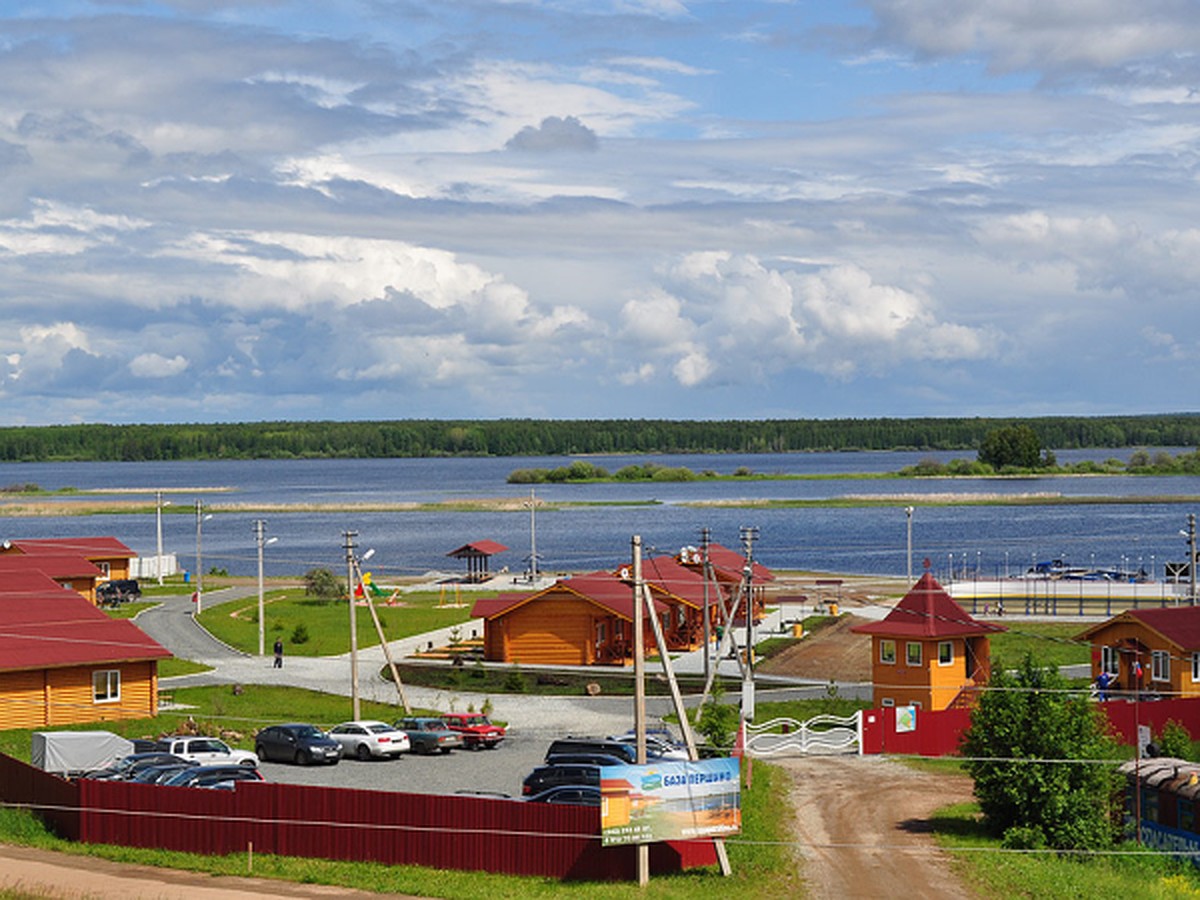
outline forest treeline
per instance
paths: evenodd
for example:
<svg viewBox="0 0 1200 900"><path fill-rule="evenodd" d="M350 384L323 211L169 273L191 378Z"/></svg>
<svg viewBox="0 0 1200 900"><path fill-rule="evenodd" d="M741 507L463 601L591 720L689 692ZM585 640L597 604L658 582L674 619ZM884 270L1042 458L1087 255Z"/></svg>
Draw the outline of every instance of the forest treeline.
<svg viewBox="0 0 1200 900"><path fill-rule="evenodd" d="M1200 447L1200 413L1114 417L801 419L718 421L654 420L535 420L531 419L274 422L202 424L87 424L0 428L0 461L138 461L271 458L367 458L457 456L558 456L576 454L675 453L729 452L752 453L846 450L975 450L992 429L1017 424L1032 426L1046 448L1063 449L1087 447Z"/></svg>

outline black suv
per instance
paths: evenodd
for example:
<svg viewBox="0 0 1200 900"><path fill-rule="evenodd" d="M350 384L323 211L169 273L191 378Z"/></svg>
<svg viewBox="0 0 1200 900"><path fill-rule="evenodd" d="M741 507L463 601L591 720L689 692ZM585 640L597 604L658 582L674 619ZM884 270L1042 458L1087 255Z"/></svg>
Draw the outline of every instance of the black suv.
<svg viewBox="0 0 1200 900"><path fill-rule="evenodd" d="M587 786L598 787L600 783L601 766L592 764L550 764L535 768L524 780L522 786L522 795L528 798L553 788L563 786Z"/></svg>
<svg viewBox="0 0 1200 900"><path fill-rule="evenodd" d="M137 579L114 579L101 583L97 588L97 600L103 605L115 605L120 603L140 600L141 594L140 587Z"/></svg>
<svg viewBox="0 0 1200 900"><path fill-rule="evenodd" d="M549 747L546 754L546 761L549 762L551 757L601 754L623 760L628 764L634 764L637 760L635 747L627 742L610 739L591 737L571 737L554 740Z"/></svg>

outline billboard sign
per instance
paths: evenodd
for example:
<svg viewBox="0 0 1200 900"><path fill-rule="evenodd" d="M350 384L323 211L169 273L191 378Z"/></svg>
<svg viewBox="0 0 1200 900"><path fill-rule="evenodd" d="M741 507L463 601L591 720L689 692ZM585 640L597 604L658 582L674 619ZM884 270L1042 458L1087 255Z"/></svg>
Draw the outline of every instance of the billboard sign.
<svg viewBox="0 0 1200 900"><path fill-rule="evenodd" d="M645 765L607 766L601 770L601 826L603 846L707 837L718 837L740 831L740 772L738 759L724 758L698 761L663 761Z"/></svg>

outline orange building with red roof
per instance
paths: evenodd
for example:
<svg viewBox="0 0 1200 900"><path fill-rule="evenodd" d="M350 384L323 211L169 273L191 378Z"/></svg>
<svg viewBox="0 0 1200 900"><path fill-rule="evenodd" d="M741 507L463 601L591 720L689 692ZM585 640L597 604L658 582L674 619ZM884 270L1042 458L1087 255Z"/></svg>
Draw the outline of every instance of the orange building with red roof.
<svg viewBox="0 0 1200 900"><path fill-rule="evenodd" d="M1109 689L1116 691L1148 690L1161 694L1185 697L1200 697L1200 605L1127 610L1082 632L1077 639L1087 641L1091 646L1092 680L1107 672L1111 680Z"/></svg>
<svg viewBox="0 0 1200 900"><path fill-rule="evenodd" d="M973 619L927 571L888 615L880 621L854 626L851 631L872 636L874 703L876 707L915 705L928 710L939 710L972 702L974 688L985 685L990 676L990 634L1007 630L1002 626Z"/></svg>

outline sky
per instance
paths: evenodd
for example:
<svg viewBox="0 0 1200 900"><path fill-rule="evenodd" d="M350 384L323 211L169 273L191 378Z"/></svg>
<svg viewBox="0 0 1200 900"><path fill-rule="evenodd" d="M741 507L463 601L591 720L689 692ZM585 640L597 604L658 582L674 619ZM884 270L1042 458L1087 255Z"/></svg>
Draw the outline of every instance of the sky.
<svg viewBox="0 0 1200 900"><path fill-rule="evenodd" d="M1090 415L1195 411L1200 343L1200 5L1193 0L794 0L370 0L300 4L286 0L9 0L0 7L0 425L334 419L655 418L684 419Z"/></svg>

